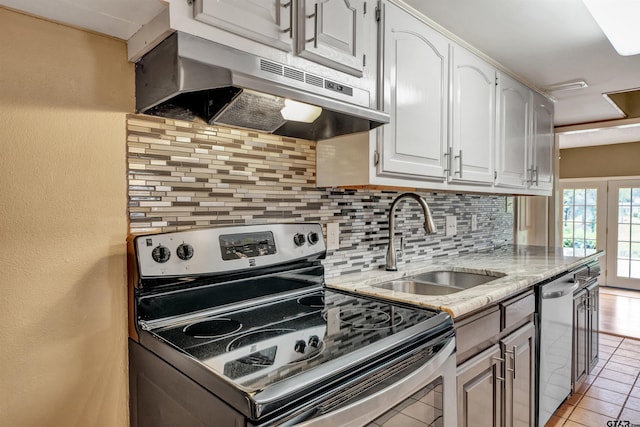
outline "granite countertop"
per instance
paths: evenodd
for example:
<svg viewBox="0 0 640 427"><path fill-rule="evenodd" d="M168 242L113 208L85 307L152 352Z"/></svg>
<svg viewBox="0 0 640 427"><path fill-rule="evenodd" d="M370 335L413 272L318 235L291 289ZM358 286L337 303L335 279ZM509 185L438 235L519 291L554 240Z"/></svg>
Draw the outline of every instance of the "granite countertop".
<svg viewBox="0 0 640 427"><path fill-rule="evenodd" d="M382 269L344 275L327 279L326 286L352 292L359 293L445 311L455 318L474 311L494 302L505 299L542 281L578 267L603 255L605 251L599 251L587 257L572 257L564 256L561 248L550 248L539 246L524 246L508 245L496 249L455 256L433 259L423 262L414 262L399 267L399 271L389 272ZM425 272L444 269L449 270L471 272L500 276L490 282L448 295L418 295L375 287L372 285Z"/></svg>

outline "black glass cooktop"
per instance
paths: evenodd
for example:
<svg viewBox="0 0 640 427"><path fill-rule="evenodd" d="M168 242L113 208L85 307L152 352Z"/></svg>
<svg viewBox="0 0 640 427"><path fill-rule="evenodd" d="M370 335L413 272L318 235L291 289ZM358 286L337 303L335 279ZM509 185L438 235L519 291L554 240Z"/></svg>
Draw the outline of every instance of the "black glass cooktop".
<svg viewBox="0 0 640 427"><path fill-rule="evenodd" d="M279 301L224 313L216 316L187 321L177 321L171 325L149 331L179 350L192 356L213 371L245 389L254 390L262 389L303 372L312 370L332 361L346 357L361 349L378 349L385 346L390 337L396 336L420 324L424 326L422 334L432 326L425 323L439 313L355 296L327 289L322 289L291 297L284 297Z"/></svg>

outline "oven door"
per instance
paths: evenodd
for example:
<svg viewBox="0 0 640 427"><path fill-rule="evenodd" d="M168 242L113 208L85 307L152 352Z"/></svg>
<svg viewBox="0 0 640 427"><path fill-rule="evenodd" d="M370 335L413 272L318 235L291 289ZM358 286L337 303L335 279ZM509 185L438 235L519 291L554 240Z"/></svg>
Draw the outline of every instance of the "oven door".
<svg viewBox="0 0 640 427"><path fill-rule="evenodd" d="M451 336L432 346L437 346L438 351L418 361L409 359L394 362L392 369L365 378L324 401L286 421L283 425L311 427L359 426L412 425L451 427L457 426L456 395L456 377L455 337Z"/></svg>

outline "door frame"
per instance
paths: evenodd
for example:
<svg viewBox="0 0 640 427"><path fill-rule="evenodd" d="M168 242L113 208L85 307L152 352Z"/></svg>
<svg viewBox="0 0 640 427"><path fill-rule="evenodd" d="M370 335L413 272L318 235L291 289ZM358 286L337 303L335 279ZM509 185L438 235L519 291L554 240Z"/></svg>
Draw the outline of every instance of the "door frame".
<svg viewBox="0 0 640 427"><path fill-rule="evenodd" d="M610 196L609 184L612 182L619 184L620 181L636 181L640 180L640 176L619 176L615 177L566 178L558 179L558 201L556 205L556 213L557 213L555 238L557 246L562 247L562 190L565 188L575 188L576 185L586 186L591 184L591 188L598 188L598 214L597 249L605 250L605 254L601 258L601 279L600 284L604 286L616 286L608 283L609 279L609 269L615 266L614 262L617 257L617 244L615 248L609 248L610 255L607 255L607 248L609 244L609 230L617 230L617 224L610 222L616 219L613 215L609 216ZM605 189L605 193L604 201L602 202L601 191L598 185ZM600 238L603 231L605 233L604 238ZM604 222L604 227L601 226L601 218ZM613 268L611 272L616 271ZM604 206L600 205L604 202ZM600 214L603 213L604 217Z"/></svg>
<svg viewBox="0 0 640 427"><path fill-rule="evenodd" d="M608 181L608 196L607 209L608 213L616 213L616 215L610 214L608 220L607 247L610 247L610 256L607 257L607 269L610 273L612 281L615 277L615 283L607 284L609 286L629 289L640 290L640 279L620 277L614 273L617 272L618 234L618 217L617 213L618 205L618 190L622 187L631 187L640 188L640 177L633 179L617 179Z"/></svg>
<svg viewBox="0 0 640 427"><path fill-rule="evenodd" d="M562 241L563 219L562 214L563 202L563 189L580 187L581 188L596 188L598 191L597 202L597 216L596 249L606 251L600 260L601 268L601 284L607 284L607 255L606 250L607 246L608 208L608 178L569 178L567 179L560 179L558 184L559 192L558 198L559 198L557 207L558 211L556 229L557 233L556 238L559 247L562 247Z"/></svg>

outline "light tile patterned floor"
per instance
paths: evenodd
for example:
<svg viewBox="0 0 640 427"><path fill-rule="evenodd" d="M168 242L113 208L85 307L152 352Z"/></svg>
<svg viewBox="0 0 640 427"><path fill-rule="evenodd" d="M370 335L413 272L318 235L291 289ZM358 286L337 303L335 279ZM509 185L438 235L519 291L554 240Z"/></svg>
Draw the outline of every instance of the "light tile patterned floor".
<svg viewBox="0 0 640 427"><path fill-rule="evenodd" d="M601 333L599 355L601 360L592 373L585 381L576 394L572 396L559 408L546 425L546 427L562 426L567 427L599 427L620 426L631 427L635 424L640 426L640 340L615 336ZM623 423L612 423L616 420L623 421Z"/></svg>

